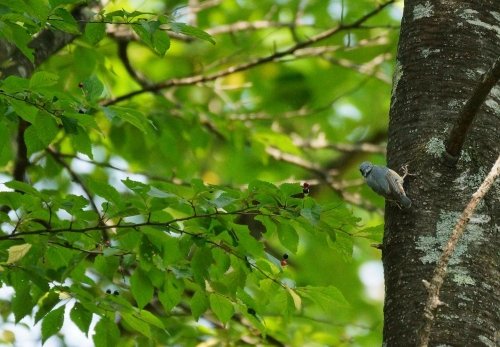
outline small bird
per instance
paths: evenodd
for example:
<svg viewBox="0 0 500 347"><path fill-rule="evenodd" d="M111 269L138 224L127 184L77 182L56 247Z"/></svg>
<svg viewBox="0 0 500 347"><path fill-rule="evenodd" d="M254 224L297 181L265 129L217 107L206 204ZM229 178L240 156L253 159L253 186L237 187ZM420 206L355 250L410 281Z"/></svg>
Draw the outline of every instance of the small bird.
<svg viewBox="0 0 500 347"><path fill-rule="evenodd" d="M363 162L360 166L360 171L369 187L377 193L389 199L394 200L405 208L411 207L411 200L407 197L403 187L404 177L408 174L406 169L403 177L394 171L384 166L375 165L370 162Z"/></svg>

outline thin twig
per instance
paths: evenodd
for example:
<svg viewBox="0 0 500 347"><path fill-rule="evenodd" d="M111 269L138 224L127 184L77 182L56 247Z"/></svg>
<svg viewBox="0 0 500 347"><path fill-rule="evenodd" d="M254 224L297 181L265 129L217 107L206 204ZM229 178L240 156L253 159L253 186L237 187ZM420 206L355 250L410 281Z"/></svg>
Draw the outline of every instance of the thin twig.
<svg viewBox="0 0 500 347"><path fill-rule="evenodd" d="M133 97L147 92L151 92L176 86L194 85L216 80L222 77L253 68L260 65L275 61L287 56L292 55L298 50L309 46L324 40L339 32L351 29L360 25L378 13L383 9L394 2L396 0L389 0L357 20L350 24L340 25L325 31L314 36L305 41L299 42L288 48L263 57L257 58L243 64L235 65L223 70L207 75L202 74L190 76L182 78L175 78L125 94L113 99L105 100L100 104L107 106L115 104Z"/></svg>
<svg viewBox="0 0 500 347"><path fill-rule="evenodd" d="M131 64L128 55L127 48L130 41L126 40L117 40L118 52L118 56L122 62L125 68L128 73L139 85L143 87L148 86L152 84L146 77L139 72L134 69Z"/></svg>
<svg viewBox="0 0 500 347"><path fill-rule="evenodd" d="M178 218L165 222L152 222L152 221L140 223L123 223L120 221L115 224L104 224L99 220L97 225L79 228L73 228L71 224L67 227L47 229L48 228L19 232L15 234L3 235L0 236L0 240L14 239L18 239L28 235L37 235L49 233L51 234L55 234L63 232L84 233L91 231L103 231L112 229L135 228L139 228L147 226L154 226L169 227L174 224L177 223L195 219L211 218L216 216L237 215L263 215L271 217L278 216L274 214L265 214L259 211L254 210L254 207L246 207L239 210L228 212L223 212L217 211L212 213L192 215L186 217Z"/></svg>
<svg viewBox="0 0 500 347"><path fill-rule="evenodd" d="M432 279L428 282L424 280L423 282L428 291L428 297L424 307L424 313L423 317L424 323L419 331L418 338L418 347L427 347L429 342L432 325L435 317L434 313L437 307L443 304L438 297L441 287L447 274L447 268L449 260L456 248L458 242L460 238L466 230L466 227L470 220L478 204L484 197L500 174L500 155L496 161L491 170L477 191L473 194L471 199L462 213L452 232L450 237L435 268Z"/></svg>
<svg viewBox="0 0 500 347"><path fill-rule="evenodd" d="M144 171L130 171L126 169L115 166L106 162L100 162L80 157L78 155L56 152L58 156L65 158L69 158L74 159L91 164L93 165L118 171L133 175L141 175L147 177L148 179L170 183L177 185L188 186L191 184L176 177L167 178L163 176L154 175Z"/></svg>
<svg viewBox="0 0 500 347"><path fill-rule="evenodd" d="M71 177L73 181L77 183L82 189L87 197L90 204L92 208L95 212L99 218L99 225L106 225L101 214L99 209L96 204L94 200L93 195L81 178L71 169L70 165L65 162L61 157L59 157L57 152L48 147L46 150L54 159L58 163L66 170ZM108 241L109 237L105 230L106 229L101 229L102 233L102 237L104 241Z"/></svg>

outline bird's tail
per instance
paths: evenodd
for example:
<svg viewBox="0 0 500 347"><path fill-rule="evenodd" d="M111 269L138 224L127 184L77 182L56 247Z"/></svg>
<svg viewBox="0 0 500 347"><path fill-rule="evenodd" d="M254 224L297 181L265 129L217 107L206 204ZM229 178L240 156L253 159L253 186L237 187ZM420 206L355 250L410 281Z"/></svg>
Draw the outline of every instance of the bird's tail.
<svg viewBox="0 0 500 347"><path fill-rule="evenodd" d="M400 197L400 201L404 208L410 208L412 203L410 199L406 196L405 195L401 195Z"/></svg>

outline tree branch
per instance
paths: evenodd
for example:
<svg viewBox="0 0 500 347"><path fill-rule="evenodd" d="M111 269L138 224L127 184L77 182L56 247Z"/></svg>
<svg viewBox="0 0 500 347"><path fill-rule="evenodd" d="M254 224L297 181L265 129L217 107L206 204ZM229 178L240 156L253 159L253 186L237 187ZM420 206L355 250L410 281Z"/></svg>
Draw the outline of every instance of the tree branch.
<svg viewBox="0 0 500 347"><path fill-rule="evenodd" d="M73 181L77 183L82 189L87 197L91 207L96 213L99 217L99 225L105 225L105 223L97 205L96 204L92 192L88 189L86 185L80 177L71 169L70 165L65 162L58 154L59 153L49 148L45 149L54 159L58 163L66 170L71 177ZM109 239L108 235L104 229L102 229L102 236L104 241L107 241Z"/></svg>
<svg viewBox="0 0 500 347"><path fill-rule="evenodd" d="M460 238L466 230L465 229L477 206L484 197L500 174L500 155L496 161L491 170L477 191L473 194L471 199L462 213L458 221L453 230L451 235L435 268L432 279L428 282L424 280L424 284L427 288L428 292L428 297L424 307L424 325L419 329L418 340L418 347L427 347L429 342L432 324L435 317L434 313L437 307L442 304L439 298L439 293L447 273L447 266Z"/></svg>
<svg viewBox="0 0 500 347"><path fill-rule="evenodd" d="M342 31L351 29L360 25L378 13L383 9L394 2L396 0L389 0L362 17L350 24L340 25L316 35L307 40L298 43L288 48L263 57L257 58L246 63L235 65L223 70L207 75L200 74L182 78L175 78L125 94L116 98L108 100L104 100L101 104L107 106L115 104L146 92L151 92L176 86L180 86L193 85L213 81L222 77L253 68L257 66L272 62L293 54L298 50L319 42L328 38Z"/></svg>
<svg viewBox="0 0 500 347"><path fill-rule="evenodd" d="M486 99L491 90L500 79L500 55L488 71L482 76L481 80L474 89L471 97L465 104L459 114L456 122L451 130L446 143L446 150L444 153L444 158L446 163L451 166L455 165L458 160L468 132L473 121L477 114L479 109Z"/></svg>
<svg viewBox="0 0 500 347"><path fill-rule="evenodd" d="M125 68L128 73L140 86L145 87L151 85L151 82L147 80L145 76L144 76L133 68L128 57L127 48L130 41L120 39L117 41L118 51L118 56L122 62Z"/></svg>
<svg viewBox="0 0 500 347"><path fill-rule="evenodd" d="M50 57L76 38L76 35L69 34L61 31L55 31L46 29L39 33L28 45L34 52L34 64L15 46L0 39L0 47L2 51L0 65L0 76L5 77L13 75L27 78L33 73L35 69ZM17 153L14 166L13 174L13 178L19 181L24 181L29 163L27 155L27 149L24 140L24 131L30 126L28 122L20 118L19 122L16 143L17 141ZM72 13L77 20L82 19L88 19L84 6L78 6ZM7 61L12 61L12 64L2 64ZM81 24L82 31L85 24Z"/></svg>

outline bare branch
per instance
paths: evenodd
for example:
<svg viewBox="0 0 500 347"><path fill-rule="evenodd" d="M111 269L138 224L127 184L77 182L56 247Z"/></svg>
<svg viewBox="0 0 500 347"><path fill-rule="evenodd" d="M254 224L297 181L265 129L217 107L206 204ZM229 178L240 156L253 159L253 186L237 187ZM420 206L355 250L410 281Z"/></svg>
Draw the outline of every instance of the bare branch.
<svg viewBox="0 0 500 347"><path fill-rule="evenodd" d="M131 77L140 85L144 87L151 85L152 83L145 78L142 74L134 69L131 64L128 56L127 49L128 45L130 41L126 40L118 40L117 44L118 48L118 56L122 62L126 70Z"/></svg>
<svg viewBox="0 0 500 347"><path fill-rule="evenodd" d="M473 215L476 208L479 203L484 197L500 174L500 155L496 161L491 170L477 191L473 194L471 199L462 213L452 232L450 237L436 266L432 278L429 282L425 281L424 283L428 291L428 297L424 307L424 313L423 317L424 323L419 332L418 337L418 347L427 347L429 342L431 330L434 318L434 313L437 307L442 304L439 298L440 290L446 276L449 260L456 248L458 242L460 238L466 230L467 225Z"/></svg>
<svg viewBox="0 0 500 347"><path fill-rule="evenodd" d="M104 100L101 104L104 106L109 106L147 92L151 92L176 86L196 85L216 80L222 77L253 68L260 65L275 61L293 54L298 50L309 46L324 40L338 33L360 25L378 13L383 9L394 2L396 0L389 0L354 22L350 24L340 25L316 35L304 41L295 44L287 49L281 50L269 55L251 60L249 62L232 66L226 69L207 75L202 74L181 78L175 78L125 94L116 98L108 100Z"/></svg>
<svg viewBox="0 0 500 347"><path fill-rule="evenodd" d="M314 139L307 140L294 136L293 140L294 144L298 147L304 148L319 149L329 149L336 150L340 152L350 153L357 152L371 153L384 154L386 153L386 146L378 145L370 143L358 143L354 144L342 143L332 143L328 142L324 136L320 136Z"/></svg>
<svg viewBox="0 0 500 347"><path fill-rule="evenodd" d="M481 80L474 89L471 97L465 104L458 116L456 122L450 132L446 144L446 150L444 154L445 162L451 165L455 165L458 160L468 132L473 121L477 114L479 109L486 99L491 90L497 83L500 79L500 55L488 71L482 76Z"/></svg>
<svg viewBox="0 0 500 347"><path fill-rule="evenodd" d="M71 177L73 181L77 183L82 189L87 197L90 204L92 208L96 213L99 217L99 225L105 225L105 223L99 209L96 204L92 192L88 188L81 178L71 169L70 165L65 162L58 154L59 153L49 148L45 149L54 159L58 163L66 170ZM108 240L109 238L105 230L102 228L102 236L104 241Z"/></svg>

